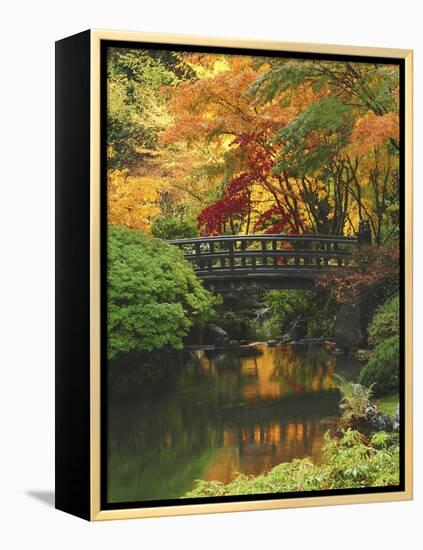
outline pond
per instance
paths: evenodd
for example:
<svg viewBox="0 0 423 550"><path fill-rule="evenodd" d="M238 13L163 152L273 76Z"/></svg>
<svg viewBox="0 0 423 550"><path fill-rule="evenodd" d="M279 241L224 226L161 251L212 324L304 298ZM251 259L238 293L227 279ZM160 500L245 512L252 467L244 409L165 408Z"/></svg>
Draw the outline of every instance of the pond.
<svg viewBox="0 0 423 550"><path fill-rule="evenodd" d="M132 374L132 383L110 383L108 401L108 502L115 503L179 498L193 488L196 479L215 480L227 483L241 472L248 475L258 475L285 461L308 456L315 461L320 460L324 434L328 427L328 418L338 415L339 393L335 386L335 373L351 379L358 374L359 363L346 356L335 355L320 345L292 346L258 344L250 351L237 349L223 353L202 351L188 353L156 381L145 381L145 372Z"/></svg>

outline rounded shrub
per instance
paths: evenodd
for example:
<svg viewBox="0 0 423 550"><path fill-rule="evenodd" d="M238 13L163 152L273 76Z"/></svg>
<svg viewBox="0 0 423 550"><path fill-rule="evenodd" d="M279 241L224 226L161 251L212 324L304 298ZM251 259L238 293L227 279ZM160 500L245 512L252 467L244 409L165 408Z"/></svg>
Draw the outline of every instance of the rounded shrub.
<svg viewBox="0 0 423 550"><path fill-rule="evenodd" d="M400 351L400 339L397 334L383 341L376 346L371 357L360 373L358 382L365 386L370 386L374 383L373 390L375 395L385 395L399 390L399 373Z"/></svg>
<svg viewBox="0 0 423 550"><path fill-rule="evenodd" d="M386 339L399 334L400 312L399 296L398 294L385 301L381 307L376 311L368 328L369 343L373 346L376 346L380 344Z"/></svg>
<svg viewBox="0 0 423 550"><path fill-rule="evenodd" d="M110 360L120 353L134 351L150 351L171 347L177 349L183 347L183 339L193 326L203 326L211 317L216 299L203 286L196 276L191 265L184 259L181 251L176 247L132 229L110 226L108 230L108 356Z"/></svg>

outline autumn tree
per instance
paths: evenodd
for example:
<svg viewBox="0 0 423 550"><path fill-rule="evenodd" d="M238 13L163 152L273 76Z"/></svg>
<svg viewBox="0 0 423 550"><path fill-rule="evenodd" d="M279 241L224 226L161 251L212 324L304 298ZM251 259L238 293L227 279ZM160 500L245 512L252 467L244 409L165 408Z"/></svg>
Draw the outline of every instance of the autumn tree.
<svg viewBox="0 0 423 550"><path fill-rule="evenodd" d="M338 63L326 61L309 61L281 60L275 62L271 69L259 78L253 86L255 92L262 102L269 102L288 93L294 93L307 83L315 90L324 91L326 96L319 102L315 102L278 134L282 147L277 170L297 169L306 184L309 175L317 173L329 191L328 196L332 203L329 215L331 222L329 232L345 232L345 225L355 232L360 220L369 219L376 242L380 244L383 240L382 227L387 224L392 227L391 234L396 228L395 212L398 201L398 173L399 119L398 115L399 73L397 66L363 63ZM313 217L322 221L320 213L315 216L312 210Z"/></svg>
<svg viewBox="0 0 423 550"><path fill-rule="evenodd" d="M164 227L170 217L175 225L190 226L196 217L201 234L268 232L284 233L356 234L360 221L369 220L375 243L380 244L396 234L398 226L399 150L399 72L397 66L382 64L258 57L180 52L155 52L114 48L109 60L108 142L109 146L109 213L111 222L150 231L154 222Z"/></svg>
<svg viewBox="0 0 423 550"><path fill-rule="evenodd" d="M170 103L175 122L164 132L164 143L201 150L204 154L203 170L212 166L220 176L218 199L199 214L199 223L204 233L261 231L308 232L338 234L356 232L360 220L369 218L376 242L382 242L382 226L393 213L397 181L398 115L398 70L393 66L263 58L240 60L234 56L222 63L218 72L178 85ZM221 150L219 155L210 155L211 146ZM215 56L215 64L223 57Z"/></svg>
<svg viewBox="0 0 423 550"><path fill-rule="evenodd" d="M167 51L119 48L110 48L107 63L107 115L108 217L110 223L150 232L153 220L162 213L163 208L169 201L169 190L167 186L167 168L158 144L158 134L170 124L171 118L167 108L168 96L172 87L181 80L192 77L193 73L189 66L183 62L182 53ZM173 195L170 201L175 207L179 201Z"/></svg>

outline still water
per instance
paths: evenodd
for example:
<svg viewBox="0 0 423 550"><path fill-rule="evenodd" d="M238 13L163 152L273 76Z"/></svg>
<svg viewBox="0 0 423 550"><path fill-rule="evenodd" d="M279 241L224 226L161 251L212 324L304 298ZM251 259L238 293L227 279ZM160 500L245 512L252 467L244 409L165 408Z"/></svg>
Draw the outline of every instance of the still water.
<svg viewBox="0 0 423 550"><path fill-rule="evenodd" d="M350 378L356 376L359 364L346 357L334 355L321 346L296 347L279 345L273 348L261 343L255 353L239 354L239 350L212 355L197 351L187 355L181 366L180 360L157 380L135 380L111 384L109 388L108 477L108 501L113 503L179 498L193 487L196 479L215 480L227 483L241 472L248 475L258 475L285 461L308 456L317 462L320 458L324 432L329 428L325 419L338 415L339 394L335 387L334 373Z"/></svg>

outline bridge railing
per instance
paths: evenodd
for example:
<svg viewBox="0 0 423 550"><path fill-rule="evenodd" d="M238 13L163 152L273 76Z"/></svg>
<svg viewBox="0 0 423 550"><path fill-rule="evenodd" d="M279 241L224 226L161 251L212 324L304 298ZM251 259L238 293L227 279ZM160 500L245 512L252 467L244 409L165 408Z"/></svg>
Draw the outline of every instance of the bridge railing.
<svg viewBox="0 0 423 550"><path fill-rule="evenodd" d="M168 242L179 247L184 253L185 258L193 264L194 268L199 276L210 274L218 275L229 272L275 270L291 268L302 269L321 269L334 267L343 268L348 267L352 259L352 253L357 244L357 238L331 235L298 235L271 234L267 235L238 235L206 237L172 240Z"/></svg>

